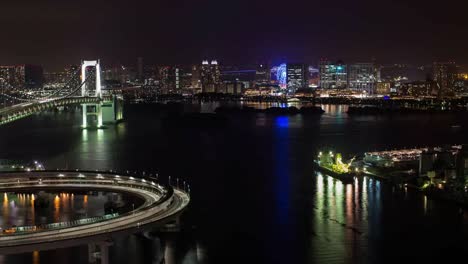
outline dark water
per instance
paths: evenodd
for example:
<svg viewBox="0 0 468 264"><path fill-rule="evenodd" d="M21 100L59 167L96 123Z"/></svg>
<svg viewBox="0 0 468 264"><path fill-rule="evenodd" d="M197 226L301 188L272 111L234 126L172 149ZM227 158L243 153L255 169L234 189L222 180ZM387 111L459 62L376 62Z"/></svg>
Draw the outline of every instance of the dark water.
<svg viewBox="0 0 468 264"><path fill-rule="evenodd" d="M60 191L55 192L47 191L39 191L41 192L17 193L4 193L0 197L1 208L0 211L0 228L7 229L16 226L28 226L41 225L53 223L72 221L87 218L102 216L109 213L114 213L105 211L105 205L115 204L116 210L126 208L132 208L131 203L141 204L140 199L117 193L97 192L83 193L79 193ZM37 203L40 198L43 205L35 207L33 203Z"/></svg>
<svg viewBox="0 0 468 264"><path fill-rule="evenodd" d="M45 114L31 117L0 128L0 158L42 160L47 167L157 171L163 177L181 178L190 182L192 191L192 203L185 215L185 232L152 239L148 236L134 236L114 242L111 252L111 263L157 263L164 256L167 263L390 263L411 262L436 263L455 257L465 257L468 246L468 214L454 205L433 200L413 191L390 186L376 180L365 178L347 185L312 170L312 159L319 148L331 146L344 153L352 153L393 148L460 143L467 143L468 115L431 115L376 117L349 117L345 112L346 106L324 106L326 113L321 118L302 116L268 116L262 115L232 118L225 122L189 122L185 120L167 120L149 107L140 106L126 109L126 122L105 130L80 130L79 113ZM2 257L5 263L87 263L87 247ZM213 103L188 107L208 112L213 109Z"/></svg>

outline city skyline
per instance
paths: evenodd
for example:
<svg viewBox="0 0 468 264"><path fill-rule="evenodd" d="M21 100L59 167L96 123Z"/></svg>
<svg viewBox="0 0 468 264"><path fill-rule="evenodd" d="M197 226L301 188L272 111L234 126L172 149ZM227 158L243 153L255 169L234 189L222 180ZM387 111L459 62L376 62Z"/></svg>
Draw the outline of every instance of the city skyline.
<svg viewBox="0 0 468 264"><path fill-rule="evenodd" d="M468 1L386 0L379 1L311 0L226 0L116 0L112 1L70 0L20 0L1 3L0 80L0 263L97 264L166 264L185 263L200 264L279 263L362 264L411 262L444 264L451 259L465 259L468 248L468 36Z"/></svg>
<svg viewBox="0 0 468 264"><path fill-rule="evenodd" d="M274 63L284 61L308 63L318 61L321 57L340 58L346 61L369 61L373 58L382 63L403 63L424 64L439 60L454 60L461 64L468 64L468 55L463 51L468 42L464 29L468 26L462 15L468 4L458 1L450 1L440 4L424 1L386 1L377 6L369 1L357 3L339 0L329 4L322 1L294 1L286 3L278 1L237 1L228 5L209 0L201 2L182 1L170 3L163 3L151 1L114 1L112 5L104 3L95 3L85 0L78 3L50 1L32 2L25 6L20 3L2 3L2 21L8 24L3 33L6 40L0 43L0 64L41 64L47 69L55 70L81 58L100 58L111 64L121 63L126 64L132 63L136 57L143 56L148 63L175 64L196 63L205 58L217 58L228 64L234 64L269 59Z"/></svg>

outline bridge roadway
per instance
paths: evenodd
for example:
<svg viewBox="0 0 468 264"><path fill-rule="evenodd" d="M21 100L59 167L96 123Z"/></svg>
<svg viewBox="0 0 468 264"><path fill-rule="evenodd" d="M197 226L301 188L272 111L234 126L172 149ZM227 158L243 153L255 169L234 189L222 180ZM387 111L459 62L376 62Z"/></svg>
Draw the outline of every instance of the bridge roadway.
<svg viewBox="0 0 468 264"><path fill-rule="evenodd" d="M31 172L16 172L0 173L0 191L6 192L15 191L27 191L43 189L74 190L96 191L101 190L115 192L124 192L139 196L144 199L143 205L128 213L115 218L95 223L73 225L62 228L32 232L5 234L0 235L0 254L6 254L28 252L36 250L48 250L75 246L106 241L110 241L116 237L128 235L157 228L177 219L190 202L190 197L186 192L170 187L164 187L152 181L128 176L124 176L103 172L77 171L35 171Z"/></svg>
<svg viewBox="0 0 468 264"><path fill-rule="evenodd" d="M80 97L71 97L51 99L46 99L38 101L23 103L1 109L0 110L0 125L6 124L44 110L66 105L75 104L98 103L102 101L111 100L111 97Z"/></svg>

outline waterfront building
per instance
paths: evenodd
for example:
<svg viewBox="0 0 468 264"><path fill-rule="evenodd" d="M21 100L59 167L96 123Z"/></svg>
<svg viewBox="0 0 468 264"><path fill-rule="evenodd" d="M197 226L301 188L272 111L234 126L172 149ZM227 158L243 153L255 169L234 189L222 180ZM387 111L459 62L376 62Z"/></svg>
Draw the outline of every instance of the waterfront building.
<svg viewBox="0 0 468 264"><path fill-rule="evenodd" d="M192 65L191 68L192 77L191 80L191 86L193 90L194 88L194 93L202 92L201 91L201 66L199 65Z"/></svg>
<svg viewBox="0 0 468 264"><path fill-rule="evenodd" d="M209 63L206 59L202 62L200 75L202 90L202 92L207 93L213 93L217 92L221 83L221 73L219 65L217 61L213 60Z"/></svg>
<svg viewBox="0 0 468 264"><path fill-rule="evenodd" d="M320 81L320 76L319 69L315 67L311 66L309 66L308 69L308 87L311 88L315 88L319 87Z"/></svg>
<svg viewBox="0 0 468 264"><path fill-rule="evenodd" d="M304 88L296 90L295 95L297 97L315 97L315 95L316 89L308 88Z"/></svg>
<svg viewBox="0 0 468 264"><path fill-rule="evenodd" d="M12 89L35 88L41 88L44 83L44 76L42 67L38 65L30 65L24 64L26 65L4 66L0 66L0 85L2 85L2 88L7 89L11 88Z"/></svg>
<svg viewBox="0 0 468 264"><path fill-rule="evenodd" d="M288 63L286 67L287 87L287 89L289 93L293 93L297 90L305 87L308 86L307 82L308 72L308 68L306 65L298 63Z"/></svg>
<svg viewBox="0 0 468 264"><path fill-rule="evenodd" d="M175 92L175 72L172 66L159 66L159 72L158 76L159 82L159 86L161 93L166 94Z"/></svg>
<svg viewBox="0 0 468 264"><path fill-rule="evenodd" d="M373 63L357 63L348 65L348 88L356 90L366 91L367 93L371 94L375 93L376 85L376 69Z"/></svg>
<svg viewBox="0 0 468 264"><path fill-rule="evenodd" d="M391 92L391 83L389 82L377 82L376 85L376 91L375 91L377 95L389 95Z"/></svg>
<svg viewBox="0 0 468 264"><path fill-rule="evenodd" d="M394 83L398 86L400 83L418 81L427 79L427 75L430 74L430 67L410 65L408 64L393 64L389 65L383 65L379 66L378 75L381 75L376 79L386 82L390 82Z"/></svg>
<svg viewBox="0 0 468 264"><path fill-rule="evenodd" d="M233 95L242 94L245 86L244 83L235 81L233 82L232 82L226 81L228 82L223 82L218 91L220 93L231 94Z"/></svg>
<svg viewBox="0 0 468 264"><path fill-rule="evenodd" d="M262 63L256 65L255 79L255 83L258 84L267 84L270 82L271 76L271 70L268 64L264 64Z"/></svg>
<svg viewBox="0 0 468 264"><path fill-rule="evenodd" d="M115 65L103 68L101 73L103 81L104 80L116 80L123 84L127 83L131 83L135 81L136 77L136 74L133 68L122 65ZM70 72L71 74L74 70L75 66L74 65L71 69L70 67Z"/></svg>
<svg viewBox="0 0 468 264"><path fill-rule="evenodd" d="M398 94L404 96L418 97L433 96L437 95L437 88L435 87L435 83L431 81L416 81L414 82L402 83L399 88L398 90Z"/></svg>
<svg viewBox="0 0 468 264"><path fill-rule="evenodd" d="M269 85L258 85L252 88L249 88L244 86L243 90L243 94L246 96L275 96L279 94L280 94L281 89L279 85L267 84Z"/></svg>
<svg viewBox="0 0 468 264"><path fill-rule="evenodd" d="M63 71L58 71L60 72L45 72L44 75L44 86L52 87L59 86L63 86L68 79L68 75L67 72Z"/></svg>
<svg viewBox="0 0 468 264"><path fill-rule="evenodd" d="M320 88L325 89L343 89L347 87L347 66L341 61L334 63L330 61L325 60L321 60L319 65L320 81Z"/></svg>
<svg viewBox="0 0 468 264"><path fill-rule="evenodd" d="M159 81L160 91L165 94L170 93L181 93L190 92L188 91L192 86L192 67L188 66L174 65L176 66L159 66L158 75L155 79Z"/></svg>
<svg viewBox="0 0 468 264"><path fill-rule="evenodd" d="M433 62L433 71L432 76L434 81L437 85L438 89L438 97L443 96L452 95L454 92L454 86L457 79L457 67L455 62Z"/></svg>

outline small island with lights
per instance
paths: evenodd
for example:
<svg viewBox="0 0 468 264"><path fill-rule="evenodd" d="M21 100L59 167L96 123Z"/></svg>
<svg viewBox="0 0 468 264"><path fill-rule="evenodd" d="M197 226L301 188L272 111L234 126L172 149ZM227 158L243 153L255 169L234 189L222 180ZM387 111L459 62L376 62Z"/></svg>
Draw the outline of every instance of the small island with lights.
<svg viewBox="0 0 468 264"><path fill-rule="evenodd" d="M345 181L353 181L358 171L352 169L352 162L355 161L353 157L349 162L345 163L342 160L342 156L339 152L335 154L331 151L327 152L319 152L317 158L314 162L318 170L325 174L340 180Z"/></svg>

